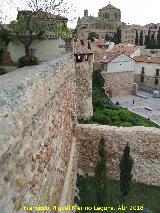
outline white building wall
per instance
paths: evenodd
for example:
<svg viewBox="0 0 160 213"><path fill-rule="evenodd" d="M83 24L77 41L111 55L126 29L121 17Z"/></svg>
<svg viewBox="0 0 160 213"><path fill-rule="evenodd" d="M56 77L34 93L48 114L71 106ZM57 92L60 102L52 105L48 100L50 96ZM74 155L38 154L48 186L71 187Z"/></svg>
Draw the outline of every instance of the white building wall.
<svg viewBox="0 0 160 213"><path fill-rule="evenodd" d="M156 69L160 69L160 64L147 63L143 63L137 62L135 64L135 74L142 74L142 67L144 67L144 73L145 71L144 75L149 76L153 76L151 77L155 76L156 72Z"/></svg>
<svg viewBox="0 0 160 213"><path fill-rule="evenodd" d="M61 56L66 53L66 51L64 47L65 43L63 40L34 40L31 47L34 49L36 49L35 55L39 58L40 61L44 61L51 60L60 56ZM10 52L11 58L13 62L17 62L19 58L25 55L24 47L21 43L15 42L10 42L8 46L8 51ZM63 48L60 48L61 47Z"/></svg>
<svg viewBox="0 0 160 213"><path fill-rule="evenodd" d="M123 55L121 55L109 63L108 64L107 69L107 73L125 72L126 70L126 72L130 71L133 72L134 70L134 64L135 64L134 60L133 60L127 56L122 54Z"/></svg>

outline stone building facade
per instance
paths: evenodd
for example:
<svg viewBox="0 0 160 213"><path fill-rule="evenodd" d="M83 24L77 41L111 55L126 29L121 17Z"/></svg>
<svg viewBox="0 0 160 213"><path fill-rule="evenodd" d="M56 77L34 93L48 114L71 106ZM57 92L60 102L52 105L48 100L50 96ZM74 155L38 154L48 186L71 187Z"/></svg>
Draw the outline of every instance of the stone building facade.
<svg viewBox="0 0 160 213"><path fill-rule="evenodd" d="M135 58L134 56L135 64L135 72L134 76L135 80L133 81L138 84L140 88L142 88L150 90L160 90L160 57L156 57L140 56L136 56Z"/></svg>
<svg viewBox="0 0 160 213"><path fill-rule="evenodd" d="M134 60L127 56L123 54L119 54L117 55L113 55L112 58L109 59L109 58L101 62L102 64L102 74L105 80L105 86L104 84L107 93L109 93L110 97L120 96L124 96L132 94L133 87L134 81Z"/></svg>
<svg viewBox="0 0 160 213"><path fill-rule="evenodd" d="M139 37L141 32L142 30L143 32L143 43L144 45L145 38L148 34L149 29L150 25L143 26L137 25L127 25L124 23L121 24L122 36L122 41L123 43L127 42L125 43L135 44L136 32L137 30ZM150 28L151 34L154 33L155 35L155 39L157 36L159 27L158 29L158 27L156 28Z"/></svg>
<svg viewBox="0 0 160 213"><path fill-rule="evenodd" d="M109 4L101 9L99 9L98 16L98 17L89 16L88 14L88 10L86 10L84 11L84 15L82 18L78 18L77 26L78 36L81 39L87 39L90 32L97 32L95 33L99 34L100 38L105 38L106 34L113 36L116 31L117 33L117 28L120 27L121 23L121 11L109 3Z"/></svg>

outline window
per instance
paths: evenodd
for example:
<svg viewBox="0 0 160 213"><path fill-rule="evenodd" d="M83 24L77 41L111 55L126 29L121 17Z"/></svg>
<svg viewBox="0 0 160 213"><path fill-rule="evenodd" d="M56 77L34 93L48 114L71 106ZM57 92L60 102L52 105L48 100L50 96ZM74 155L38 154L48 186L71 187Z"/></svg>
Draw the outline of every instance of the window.
<svg viewBox="0 0 160 213"><path fill-rule="evenodd" d="M155 84L156 86L159 82L158 79L155 79L154 85Z"/></svg>
<svg viewBox="0 0 160 213"><path fill-rule="evenodd" d="M85 61L88 61L88 55L85 55Z"/></svg>
<svg viewBox="0 0 160 213"><path fill-rule="evenodd" d="M76 55L76 62L79 63L83 61L83 56L81 55Z"/></svg>
<svg viewBox="0 0 160 213"><path fill-rule="evenodd" d="M144 69L144 67L142 67L142 71L141 74L144 75L145 74Z"/></svg>
<svg viewBox="0 0 160 213"><path fill-rule="evenodd" d="M160 76L159 73L160 75L160 69L156 69L156 76Z"/></svg>

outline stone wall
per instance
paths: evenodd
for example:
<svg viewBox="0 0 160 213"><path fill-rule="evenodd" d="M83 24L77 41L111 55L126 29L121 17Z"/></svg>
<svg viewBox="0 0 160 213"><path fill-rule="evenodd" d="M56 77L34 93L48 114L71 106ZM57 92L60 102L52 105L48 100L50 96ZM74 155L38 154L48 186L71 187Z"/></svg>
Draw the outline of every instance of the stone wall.
<svg viewBox="0 0 160 213"><path fill-rule="evenodd" d="M42 65L23 68L0 77L0 158L0 212L7 213L23 212L24 205L29 207L34 206L43 205L51 206L63 204L73 204L76 177L77 161L76 142L72 131L76 121L76 117L74 113L74 77L74 61L70 55L66 55L56 61L48 62Z"/></svg>
<svg viewBox="0 0 160 213"><path fill-rule="evenodd" d="M158 77L152 76L148 76L139 74L135 74L134 76L134 80L137 85L138 83L139 88L145 88L152 91L153 90L160 90L160 76ZM158 79L158 84L155 84L155 79ZM142 80L143 77L143 82L141 82Z"/></svg>
<svg viewBox="0 0 160 213"><path fill-rule="evenodd" d="M105 87L106 89L111 88L112 93L112 97L120 96L124 96L131 95L132 93L134 81L134 76L133 72L132 72L128 71L130 72L125 72L107 73L104 75L103 73L103 76L105 80Z"/></svg>
<svg viewBox="0 0 160 213"><path fill-rule="evenodd" d="M92 78L93 66L92 57L93 57L91 54L89 61L85 61L78 63L77 62L75 67L76 75L76 90L77 104L76 102L77 108L77 114L78 118L88 119L92 117L93 113L92 98Z"/></svg>
<svg viewBox="0 0 160 213"><path fill-rule="evenodd" d="M114 178L119 179L119 162L126 144L129 143L131 148L131 154L134 160L133 179L138 182L142 182L148 184L156 185L160 185L160 142L160 129L153 128L137 127L127 128L119 127L121 128L116 127L95 125L78 125L75 132L77 139L79 155L78 166L79 169L86 173L90 172L93 173L95 165L97 161L98 153L97 149L98 143L101 137L104 137L106 141L107 161L108 172L110 176Z"/></svg>

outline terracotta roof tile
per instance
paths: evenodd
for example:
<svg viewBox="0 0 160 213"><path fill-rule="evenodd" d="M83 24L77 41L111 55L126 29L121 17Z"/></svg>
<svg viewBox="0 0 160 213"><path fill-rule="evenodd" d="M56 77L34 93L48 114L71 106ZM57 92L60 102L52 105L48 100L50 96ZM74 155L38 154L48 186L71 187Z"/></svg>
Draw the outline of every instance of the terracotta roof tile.
<svg viewBox="0 0 160 213"><path fill-rule="evenodd" d="M108 46L108 43L107 45L106 41L98 39L97 40L93 40L95 41L91 44L98 46Z"/></svg>
<svg viewBox="0 0 160 213"><path fill-rule="evenodd" d="M107 51L105 55L106 57L104 60L104 56L101 60L100 59L101 63L106 63L110 62L122 54L129 56L137 50L137 48L138 48L140 47L132 46L128 46L125 44L121 43L119 44L114 46L111 50Z"/></svg>
<svg viewBox="0 0 160 213"><path fill-rule="evenodd" d="M156 57L144 56L135 56L133 59L137 62L147 63L151 63L160 64L160 57Z"/></svg>
<svg viewBox="0 0 160 213"><path fill-rule="evenodd" d="M74 44L74 54L93 54L93 51L87 48L89 47L86 45L81 45L80 43L76 42Z"/></svg>

